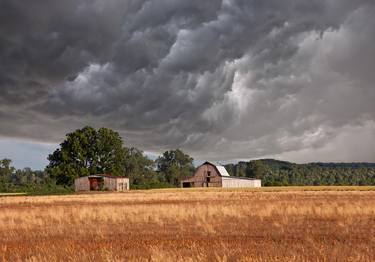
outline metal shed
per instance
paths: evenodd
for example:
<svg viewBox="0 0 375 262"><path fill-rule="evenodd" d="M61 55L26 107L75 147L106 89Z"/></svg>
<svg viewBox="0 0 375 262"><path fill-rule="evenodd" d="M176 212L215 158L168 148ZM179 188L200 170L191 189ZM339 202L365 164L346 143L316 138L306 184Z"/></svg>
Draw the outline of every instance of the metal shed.
<svg viewBox="0 0 375 262"><path fill-rule="evenodd" d="M81 177L75 179L75 191L124 191L129 190L129 178L123 177L114 176L106 174L95 174L97 175L92 175Z"/></svg>

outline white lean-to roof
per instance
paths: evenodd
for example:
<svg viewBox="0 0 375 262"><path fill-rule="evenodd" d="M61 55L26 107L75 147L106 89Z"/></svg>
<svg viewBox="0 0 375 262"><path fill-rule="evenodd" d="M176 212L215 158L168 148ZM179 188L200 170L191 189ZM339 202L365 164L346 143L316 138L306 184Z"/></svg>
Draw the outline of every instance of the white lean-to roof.
<svg viewBox="0 0 375 262"><path fill-rule="evenodd" d="M216 167L219 172L221 176L229 177L230 176L228 172L227 171L224 166L216 165Z"/></svg>

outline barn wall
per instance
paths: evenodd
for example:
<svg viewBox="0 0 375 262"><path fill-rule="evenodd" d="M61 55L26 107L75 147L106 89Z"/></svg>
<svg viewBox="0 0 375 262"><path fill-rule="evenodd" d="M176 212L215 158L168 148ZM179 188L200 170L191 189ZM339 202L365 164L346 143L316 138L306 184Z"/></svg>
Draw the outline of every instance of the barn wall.
<svg viewBox="0 0 375 262"><path fill-rule="evenodd" d="M119 191L124 191L129 190L129 178L116 178L116 190Z"/></svg>
<svg viewBox="0 0 375 262"><path fill-rule="evenodd" d="M130 179L129 178L125 178L127 185L127 190L130 190Z"/></svg>
<svg viewBox="0 0 375 262"><path fill-rule="evenodd" d="M116 178L104 177L103 176L104 182L104 189L107 190L112 191L116 191L117 187L116 186Z"/></svg>
<svg viewBox="0 0 375 262"><path fill-rule="evenodd" d="M75 191L89 191L90 189L90 183L88 177L83 177L75 179Z"/></svg>
<svg viewBox="0 0 375 262"><path fill-rule="evenodd" d="M192 187L221 187L221 177L215 167L209 164L205 164L198 167L193 177L183 181L181 182L190 182L192 183ZM210 172L210 176L209 178L210 182L207 182L208 174L208 172Z"/></svg>
<svg viewBox="0 0 375 262"><path fill-rule="evenodd" d="M113 191L124 191L129 190L130 187L129 182L129 178L114 178L104 177L104 187L106 190Z"/></svg>
<svg viewBox="0 0 375 262"><path fill-rule="evenodd" d="M222 187L225 188L231 188L250 187L261 187L261 180L255 179L253 180L236 178L224 177L222 177Z"/></svg>

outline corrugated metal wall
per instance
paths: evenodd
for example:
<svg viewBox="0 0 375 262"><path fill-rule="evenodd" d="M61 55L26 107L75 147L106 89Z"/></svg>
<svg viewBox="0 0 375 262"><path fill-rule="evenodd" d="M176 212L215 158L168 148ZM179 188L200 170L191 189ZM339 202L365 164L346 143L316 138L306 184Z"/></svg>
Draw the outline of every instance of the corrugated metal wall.
<svg viewBox="0 0 375 262"><path fill-rule="evenodd" d="M75 180L75 189L76 193L78 191L89 191L90 189L90 183L88 177L81 177L76 179Z"/></svg>
<svg viewBox="0 0 375 262"><path fill-rule="evenodd" d="M114 191L124 191L129 190L130 187L129 178L121 178L103 177L103 182L104 182L103 186L103 190ZM90 184L89 177L82 177L75 179L75 191L90 191Z"/></svg>
<svg viewBox="0 0 375 262"><path fill-rule="evenodd" d="M232 188L251 187L261 187L261 180L255 179L253 180L236 178L224 177L222 177L222 187L225 188Z"/></svg>
<svg viewBox="0 0 375 262"><path fill-rule="evenodd" d="M116 178L116 189L114 190L119 191L124 191L129 190L129 178Z"/></svg>

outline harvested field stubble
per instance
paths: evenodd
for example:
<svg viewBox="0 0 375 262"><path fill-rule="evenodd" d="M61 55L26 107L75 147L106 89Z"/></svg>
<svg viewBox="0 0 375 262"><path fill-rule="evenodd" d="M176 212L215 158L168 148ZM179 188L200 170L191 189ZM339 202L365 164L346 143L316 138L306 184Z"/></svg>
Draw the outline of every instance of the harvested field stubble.
<svg viewBox="0 0 375 262"><path fill-rule="evenodd" d="M160 191L134 192L118 194L98 194L59 196L29 197L21 196L0 198L0 261L6 261L191 261L239 261L375 261L375 191L296 191L274 192L252 191L200 191L176 190L174 191Z"/></svg>

